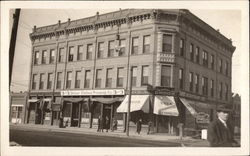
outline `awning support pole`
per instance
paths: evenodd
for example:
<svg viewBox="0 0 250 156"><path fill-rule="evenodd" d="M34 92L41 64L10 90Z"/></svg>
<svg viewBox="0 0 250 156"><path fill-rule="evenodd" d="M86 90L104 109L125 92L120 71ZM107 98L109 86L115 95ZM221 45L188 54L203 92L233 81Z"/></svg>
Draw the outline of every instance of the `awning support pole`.
<svg viewBox="0 0 250 156"><path fill-rule="evenodd" d="M130 77L129 92L128 104L127 115L126 130L126 135L129 136L129 126L130 112L131 101L132 87L133 72L133 67L131 67L130 70Z"/></svg>

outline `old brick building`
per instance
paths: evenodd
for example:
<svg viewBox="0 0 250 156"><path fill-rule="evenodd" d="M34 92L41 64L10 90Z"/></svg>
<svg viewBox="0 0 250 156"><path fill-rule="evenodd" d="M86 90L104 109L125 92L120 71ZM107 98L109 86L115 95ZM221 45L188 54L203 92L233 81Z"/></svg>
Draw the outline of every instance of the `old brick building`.
<svg viewBox="0 0 250 156"><path fill-rule="evenodd" d="M98 13L94 16L77 20L64 22L60 21L56 24L37 28L35 26L30 36L32 43L32 59L30 76L29 99L27 105L27 123L46 124L56 125L60 116L71 126L91 126L96 124L98 115L103 118L107 116L111 119L110 126L115 117L118 121L118 125L124 125L126 117L130 71L132 67L133 78L132 83L131 122L142 118L145 125L149 120L154 122L155 131L162 132L176 133L178 123L184 123L186 128L203 128L213 117L216 106L220 104L227 104L231 102L231 73L232 55L235 49L231 41L187 10L127 9L100 15Z"/></svg>

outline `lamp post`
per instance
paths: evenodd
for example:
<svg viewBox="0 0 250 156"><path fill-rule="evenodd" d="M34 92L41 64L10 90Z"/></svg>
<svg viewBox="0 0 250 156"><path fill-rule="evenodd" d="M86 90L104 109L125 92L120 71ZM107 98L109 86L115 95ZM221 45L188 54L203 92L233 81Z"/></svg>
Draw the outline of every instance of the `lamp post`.
<svg viewBox="0 0 250 156"><path fill-rule="evenodd" d="M129 136L129 126L130 112L131 101L132 87L133 72L133 67L131 67L130 70L130 77L129 92L128 103L127 116L126 131L126 135Z"/></svg>

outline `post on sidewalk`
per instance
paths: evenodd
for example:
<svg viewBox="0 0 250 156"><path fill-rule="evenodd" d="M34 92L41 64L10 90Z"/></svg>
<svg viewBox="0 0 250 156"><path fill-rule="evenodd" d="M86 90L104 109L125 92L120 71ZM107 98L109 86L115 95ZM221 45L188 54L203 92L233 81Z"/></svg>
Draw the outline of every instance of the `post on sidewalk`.
<svg viewBox="0 0 250 156"><path fill-rule="evenodd" d="M179 137L181 141L183 137L183 123L179 123L178 125L179 131Z"/></svg>
<svg viewBox="0 0 250 156"><path fill-rule="evenodd" d="M130 114L131 99L132 94L131 96L132 92L132 84L133 80L132 82L133 78L133 67L131 67L130 70L130 77L129 92L128 103L127 116L126 131L127 136L129 136L129 128Z"/></svg>

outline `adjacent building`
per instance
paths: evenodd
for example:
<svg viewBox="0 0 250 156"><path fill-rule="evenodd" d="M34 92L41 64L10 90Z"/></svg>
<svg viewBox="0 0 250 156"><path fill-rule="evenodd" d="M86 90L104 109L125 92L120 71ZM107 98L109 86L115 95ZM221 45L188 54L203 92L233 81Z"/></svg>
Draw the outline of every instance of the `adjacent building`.
<svg viewBox="0 0 250 156"><path fill-rule="evenodd" d="M27 92L23 92L17 93L11 92L10 95L10 111L9 116L10 114L9 120L11 123L20 124L25 122L25 108L27 101Z"/></svg>
<svg viewBox="0 0 250 156"><path fill-rule="evenodd" d="M100 15L99 12L94 16L77 20L64 22L60 21L56 24L37 28L35 25L30 37L32 44L32 55L29 90L29 99L27 103L27 110L26 123L57 125L61 117L69 126L86 126L91 127L96 124L99 116L103 119L107 116L110 120L108 126L112 127L113 119L118 120L118 127L125 125L131 76L132 93L131 104L131 123L135 123L141 117L144 125L152 120L155 132L167 132L173 134L178 134L178 124L183 122L185 129L200 129L206 127L207 123L213 119L217 105L231 103L231 74L232 56L235 49L231 40L227 38L187 10L143 9L126 9Z"/></svg>

